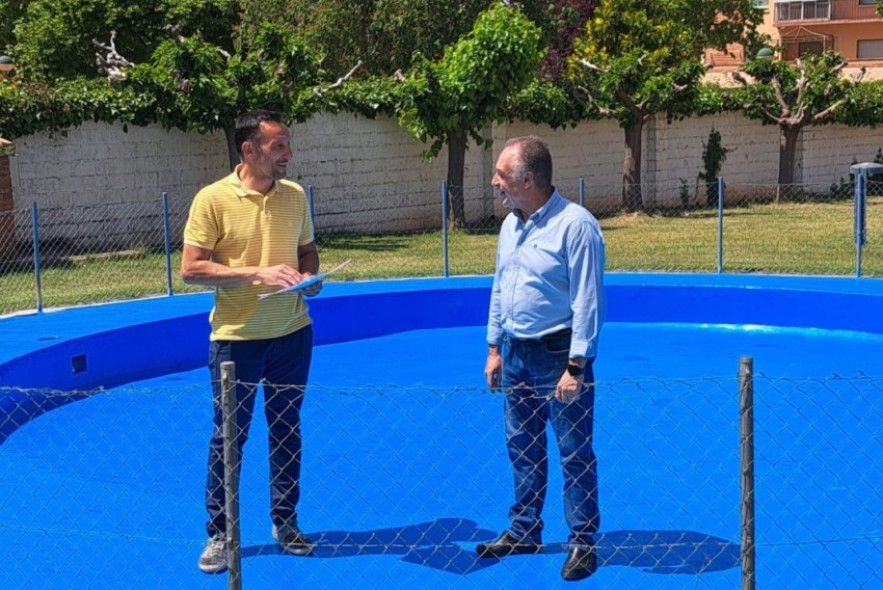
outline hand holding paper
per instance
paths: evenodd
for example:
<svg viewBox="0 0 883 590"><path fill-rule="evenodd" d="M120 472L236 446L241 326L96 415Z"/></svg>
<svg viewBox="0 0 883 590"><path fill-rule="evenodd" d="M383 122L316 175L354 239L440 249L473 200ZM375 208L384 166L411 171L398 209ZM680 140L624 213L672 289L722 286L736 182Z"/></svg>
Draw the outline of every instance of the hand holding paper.
<svg viewBox="0 0 883 590"><path fill-rule="evenodd" d="M338 271L348 265L351 261L351 259L347 259L330 270L307 278L296 284L273 292L259 295L259 299L264 299L268 297L282 293L296 291L301 291L323 280L330 275Z"/></svg>

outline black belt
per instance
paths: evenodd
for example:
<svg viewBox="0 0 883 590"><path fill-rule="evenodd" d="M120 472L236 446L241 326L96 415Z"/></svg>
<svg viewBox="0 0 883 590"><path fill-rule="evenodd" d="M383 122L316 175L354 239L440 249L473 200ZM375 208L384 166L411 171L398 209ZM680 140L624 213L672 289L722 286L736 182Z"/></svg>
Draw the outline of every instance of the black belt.
<svg viewBox="0 0 883 590"><path fill-rule="evenodd" d="M520 338L506 337L512 342L518 342L522 343L527 342L541 342L545 343L551 341L567 336L568 338L572 333L572 329L568 328L553 333L547 334L538 338Z"/></svg>

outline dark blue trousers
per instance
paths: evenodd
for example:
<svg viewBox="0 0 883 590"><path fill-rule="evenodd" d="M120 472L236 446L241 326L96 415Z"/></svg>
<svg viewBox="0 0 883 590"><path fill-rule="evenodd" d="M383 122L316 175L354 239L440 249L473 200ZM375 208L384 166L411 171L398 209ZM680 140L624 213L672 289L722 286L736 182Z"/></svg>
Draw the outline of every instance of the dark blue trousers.
<svg viewBox="0 0 883 590"><path fill-rule="evenodd" d="M300 413L311 362L313 333L310 325L289 335L273 339L248 341L215 341L211 342L209 365L213 390L214 415L208 462L208 473L205 495L208 518L206 529L210 537L216 534L224 534L226 530L223 451L221 363L227 361L235 362L238 443L241 452L248 437L258 390L257 384L263 384L264 409L269 431L270 513L273 523L277 525L290 521L296 524L297 518L296 508L300 493L300 474L302 446Z"/></svg>

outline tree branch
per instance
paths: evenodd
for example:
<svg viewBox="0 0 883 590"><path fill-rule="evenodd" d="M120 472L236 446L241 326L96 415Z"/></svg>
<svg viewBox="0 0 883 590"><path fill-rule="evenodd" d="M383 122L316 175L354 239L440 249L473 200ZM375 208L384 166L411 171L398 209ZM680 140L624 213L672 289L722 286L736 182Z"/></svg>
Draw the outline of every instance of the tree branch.
<svg viewBox="0 0 883 590"><path fill-rule="evenodd" d="M584 59L580 59L579 62L580 63L587 68L596 71L604 73L608 72L610 68L602 68Z"/></svg>
<svg viewBox="0 0 883 590"><path fill-rule="evenodd" d="M329 91L340 87L356 73L361 68L363 64L362 60L359 60L351 69L351 70L332 84L324 89L316 88L313 91L312 98L323 94Z"/></svg>
<svg viewBox="0 0 883 590"><path fill-rule="evenodd" d="M740 72L736 71L731 73L731 77L737 82L746 88L749 86L749 82Z"/></svg>
<svg viewBox="0 0 883 590"><path fill-rule="evenodd" d="M600 115L606 118L613 118L615 115L614 111L600 105L588 89L580 85L577 85L576 88L585 93L588 98L589 103L594 106L594 107Z"/></svg>
<svg viewBox="0 0 883 590"><path fill-rule="evenodd" d="M840 99L816 115L811 119L815 122L822 122L828 119L832 115L834 111L845 103L845 99Z"/></svg>
<svg viewBox="0 0 883 590"><path fill-rule="evenodd" d="M186 42L187 38L181 34L181 27L178 25L168 24L163 27L163 31L169 34L176 43L182 45ZM217 47L217 52L229 62L232 57L230 53L219 47ZM197 31L196 36L198 39L202 39L201 34Z"/></svg>
<svg viewBox="0 0 883 590"><path fill-rule="evenodd" d="M857 86L861 81L864 77L866 73L866 66L862 66L859 71L852 75L851 80L853 85Z"/></svg>
<svg viewBox="0 0 883 590"><path fill-rule="evenodd" d="M131 62L118 53L115 46L116 30L110 31L110 39L109 44L105 44L95 39L92 40L93 44L106 52L106 56L96 52L96 63L99 73L107 77L109 84L112 85L126 80L126 74L122 69L132 67L136 64Z"/></svg>
<svg viewBox="0 0 883 590"><path fill-rule="evenodd" d="M781 83L777 76L773 76L770 82L774 89L776 99L782 110L782 117L788 117L791 113L790 108L788 103L785 99L783 93Z"/></svg>

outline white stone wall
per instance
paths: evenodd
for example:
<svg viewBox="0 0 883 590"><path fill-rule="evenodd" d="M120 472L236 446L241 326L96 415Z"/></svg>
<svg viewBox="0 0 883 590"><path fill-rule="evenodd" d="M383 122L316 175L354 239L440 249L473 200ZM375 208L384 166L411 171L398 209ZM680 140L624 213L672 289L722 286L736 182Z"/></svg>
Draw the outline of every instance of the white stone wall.
<svg viewBox="0 0 883 590"><path fill-rule="evenodd" d="M878 152L883 146L883 129L866 127L851 127L840 125L827 125L807 128L802 132L803 140L803 184L828 186L843 179L849 181L849 167L854 163L873 162Z"/></svg>
<svg viewBox="0 0 883 590"><path fill-rule="evenodd" d="M137 233L143 225L153 225L154 207L163 191L169 192L173 221L173 235L178 235L191 198L200 187L224 175L229 169L223 133L203 135L159 128L86 123L63 134L41 134L18 139L10 163L15 209L24 210L36 201L41 209L80 210L81 219L53 223L53 231L74 236ZM314 188L316 224L320 230L391 231L441 226L441 183L446 178L447 152L428 162L420 157L426 146L410 137L390 118L369 119L344 113L319 115L292 128L294 155L290 177ZM729 150L722 172L729 190L751 193L757 187L767 190L776 183L778 164L778 129L734 114L667 122L662 116L645 126L643 153L644 198L647 204L679 204L681 179L687 182L693 200L701 201L705 194L695 179L702 168L702 149L713 126L721 133L723 146ZM624 144L623 132L614 121L597 121L557 130L521 122L495 125L484 132L494 140L491 150L471 144L466 156L464 188L468 220L478 220L502 213L489 185L495 160L506 138L535 132L549 142L555 160L555 183L571 200L578 200L580 179L584 179L586 206L602 211L619 203ZM804 129L796 174L799 183L829 186L847 176L852 161L872 161L883 142L880 130L829 125ZM151 208L145 219L115 223L118 214L106 211L110 208L136 210L147 202ZM22 226L21 237L28 239L30 229Z"/></svg>
<svg viewBox="0 0 883 590"><path fill-rule="evenodd" d="M624 146L623 133L616 123L611 121L600 121L581 125L574 128L554 129L544 125L539 126L524 122L518 122L495 126L493 152L494 161L508 138L535 133L547 142L553 157L553 180L559 190L570 200L577 201L580 193L580 180L583 179L585 204L590 209L602 210L611 206L613 200L618 203L621 181ZM502 213L497 202L497 214Z"/></svg>
<svg viewBox="0 0 883 590"><path fill-rule="evenodd" d="M312 185L314 194L314 212L317 228L332 230L362 229L382 231L398 228L404 230L424 228L431 224L439 225L441 217L441 183L446 177L446 159L445 155L428 162L420 158L425 146L414 140L391 119L381 118L373 120L347 114L335 115L319 115L302 124L292 126L292 141L295 153L290 176L307 188Z"/></svg>
<svg viewBox="0 0 883 590"><path fill-rule="evenodd" d="M223 134L203 135L163 129L158 126L145 127L114 125L88 122L63 134L42 134L16 139L16 154L10 159L15 209L27 209L36 202L40 213L41 239L53 244L60 253L69 254L106 244L113 247L157 247L162 245L164 234L162 219L162 192L168 192L172 234L179 236L192 195L196 188L216 178L228 165ZM30 240L31 229L30 216L18 215L16 232L19 240Z"/></svg>
<svg viewBox="0 0 883 590"><path fill-rule="evenodd" d="M16 206L24 208L36 201L41 208L81 206L135 202L158 199L163 191L168 191L173 199L189 199L195 187L211 180L226 167L227 158L223 134L208 135L188 134L174 130L165 130L158 126L145 127L127 126L88 122L63 134L40 134L16 139L16 155L10 159Z"/></svg>

